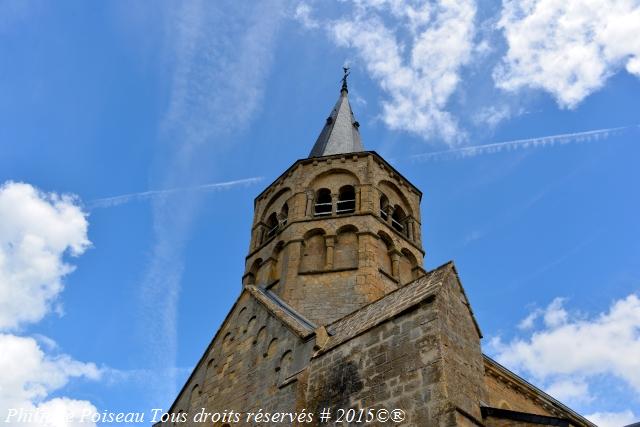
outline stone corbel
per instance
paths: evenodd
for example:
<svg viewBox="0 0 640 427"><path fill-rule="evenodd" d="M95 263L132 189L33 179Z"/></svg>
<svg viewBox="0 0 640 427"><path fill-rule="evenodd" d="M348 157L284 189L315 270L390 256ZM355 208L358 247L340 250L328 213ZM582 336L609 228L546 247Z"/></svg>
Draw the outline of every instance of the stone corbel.
<svg viewBox="0 0 640 427"><path fill-rule="evenodd" d="M314 349L316 352L321 351L325 347L328 342L330 338L329 334L324 326L320 326L315 329L315 342Z"/></svg>
<svg viewBox="0 0 640 427"><path fill-rule="evenodd" d="M414 279L416 279L425 275L426 274L426 270L423 267L419 266L414 266L412 269L412 274Z"/></svg>

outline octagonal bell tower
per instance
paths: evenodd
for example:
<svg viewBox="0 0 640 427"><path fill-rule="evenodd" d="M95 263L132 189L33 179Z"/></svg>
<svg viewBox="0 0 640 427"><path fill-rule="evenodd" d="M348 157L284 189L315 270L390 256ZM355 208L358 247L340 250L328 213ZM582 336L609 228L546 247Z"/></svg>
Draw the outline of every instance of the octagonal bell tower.
<svg viewBox="0 0 640 427"><path fill-rule="evenodd" d="M298 160L260 194L255 200L251 241L243 279L243 286L257 286L277 297L285 308L289 307L317 325L326 325L403 286L424 274L420 216L421 192L375 152L364 149L349 101L345 74L338 99L312 149L308 158Z"/></svg>

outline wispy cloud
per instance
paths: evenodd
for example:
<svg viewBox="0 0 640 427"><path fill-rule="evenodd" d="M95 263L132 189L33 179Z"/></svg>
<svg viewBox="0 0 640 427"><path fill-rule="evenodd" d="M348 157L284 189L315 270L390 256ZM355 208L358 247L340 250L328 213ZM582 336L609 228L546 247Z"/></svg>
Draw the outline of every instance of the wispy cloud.
<svg viewBox="0 0 640 427"><path fill-rule="evenodd" d="M463 246L484 238L497 229L502 228L515 221L523 214L534 206L564 183L573 178L582 171L589 166L590 162L584 162L574 166L558 178L542 186L536 191L518 203L503 210L487 223L469 233L463 241ZM604 230L600 229L593 232L573 249L558 259L547 265L541 269L523 279L527 281L549 269L562 262L567 258L577 252L592 241L597 235ZM515 163L519 164L519 160Z"/></svg>
<svg viewBox="0 0 640 427"><path fill-rule="evenodd" d="M235 187L252 185L262 181L264 177L252 177L243 179L222 182L212 183L188 187L176 188L161 190L153 190L142 192L132 193L104 198L94 199L87 204L89 209L116 207L117 206L134 201L146 200L159 197L166 197L177 193L192 192L199 192L204 191L206 192L227 190Z"/></svg>
<svg viewBox="0 0 640 427"><path fill-rule="evenodd" d="M515 281L518 285L522 285L536 278L564 262L579 253L586 247L593 243L600 236L606 231L606 227L601 227L586 234L586 236L568 250L563 253L549 262L543 265L531 273L528 274L524 277Z"/></svg>
<svg viewBox="0 0 640 427"><path fill-rule="evenodd" d="M156 154L153 181L158 188L179 189L197 187L198 183L210 181L215 174L222 152L230 149L236 135L247 127L262 104L265 82L271 67L276 39L286 4L284 0L273 0L252 4L228 1L212 2L195 0L168 4L166 24L166 60L168 64L170 87L166 112L160 124L159 150ZM194 191L176 191L171 193L171 199L151 196L154 239L150 257L139 291L140 321L137 328L148 354L146 363L149 369L167 375L158 375L149 385L150 405L166 405L174 398L182 380L176 370L178 341L177 321L184 260L184 250L199 212L200 200Z"/></svg>
<svg viewBox="0 0 640 427"><path fill-rule="evenodd" d="M387 95L387 99L383 102L381 118L390 129L406 131L424 138L437 137L452 145L464 139L465 135L459 128L456 117L448 111L447 104L460 85L462 69L470 63L473 57L477 3L473 0L420 2L374 1L353 0L348 12L343 12L338 19L322 19L314 17L309 3L303 2L298 6L295 17L307 29L323 29L337 46L347 48L354 53L373 79Z"/></svg>
<svg viewBox="0 0 640 427"><path fill-rule="evenodd" d="M582 143L606 140L612 136L619 135L628 131L640 129L640 125L600 129L588 131L555 135L543 137L514 140L475 146L456 148L446 150L413 155L409 157L413 162L432 161L473 157L481 155L499 153L505 151L512 151L522 149L548 147L559 145L574 143Z"/></svg>

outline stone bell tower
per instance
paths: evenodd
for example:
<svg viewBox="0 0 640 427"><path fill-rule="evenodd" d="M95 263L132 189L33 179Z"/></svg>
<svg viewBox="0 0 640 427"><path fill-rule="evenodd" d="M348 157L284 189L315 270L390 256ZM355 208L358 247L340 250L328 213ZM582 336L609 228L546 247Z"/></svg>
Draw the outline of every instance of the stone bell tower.
<svg viewBox="0 0 640 427"><path fill-rule="evenodd" d="M340 410L376 414L378 420L365 425L384 425L391 410L402 416L388 425L484 427L551 425L557 426L596 427L576 413L481 353L482 335L452 261L428 272L424 271L420 216L421 192L374 151L365 151L349 102L346 74L340 95L308 157L295 162L256 198L250 243L241 292L171 406L155 426L328 426L345 425L338 418L320 420L320 413L339 414Z"/></svg>
<svg viewBox="0 0 640 427"><path fill-rule="evenodd" d="M255 211L250 245L243 281L244 285L257 285L269 290L302 315L319 325L327 324L377 299L422 275L424 253L421 242L420 205L421 192L374 151L365 151L359 133L359 123L355 120L348 98L346 74L338 99L308 157L297 161L261 193L255 200Z"/></svg>

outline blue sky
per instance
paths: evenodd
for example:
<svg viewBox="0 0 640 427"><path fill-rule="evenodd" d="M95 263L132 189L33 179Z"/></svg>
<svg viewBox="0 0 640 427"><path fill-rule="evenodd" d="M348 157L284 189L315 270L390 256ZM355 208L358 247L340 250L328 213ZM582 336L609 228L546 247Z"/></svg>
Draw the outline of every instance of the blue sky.
<svg viewBox="0 0 640 427"><path fill-rule="evenodd" d="M337 97L342 65L351 66L350 96L366 149L379 152L424 192L421 214L428 269L454 259L484 335L484 351L603 425L616 425L640 419L640 227L638 223L640 51L636 35L640 27L640 3L623 1L571 0L560 5L544 0L492 2L413 2L375 1L303 2L276 0L252 4L229 2L86 2L0 1L0 219L0 308L0 336L11 357L29 358L31 369L6 378L0 401L2 411L13 405L94 407L99 411L147 411L151 408L167 408L239 293L252 220L253 197L298 158L305 158ZM41 244L26 246L26 236L36 236ZM114 200L107 198L158 191ZM36 255L47 262L32 265Z"/></svg>

